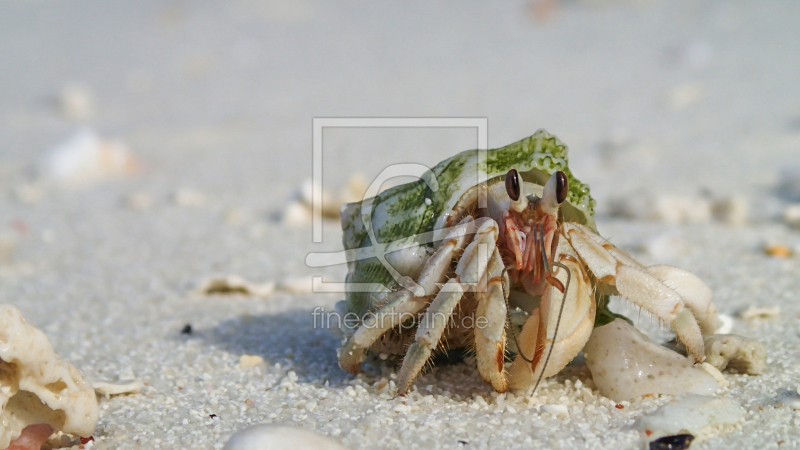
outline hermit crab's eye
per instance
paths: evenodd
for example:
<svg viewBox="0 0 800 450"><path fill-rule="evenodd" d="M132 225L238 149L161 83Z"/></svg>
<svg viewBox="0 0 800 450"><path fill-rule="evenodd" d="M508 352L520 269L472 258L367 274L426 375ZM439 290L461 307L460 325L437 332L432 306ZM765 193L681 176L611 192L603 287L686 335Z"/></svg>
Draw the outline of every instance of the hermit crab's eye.
<svg viewBox="0 0 800 450"><path fill-rule="evenodd" d="M568 191L568 183L566 175L563 172L559 171L556 174L556 197L559 204L563 203L566 198Z"/></svg>
<svg viewBox="0 0 800 450"><path fill-rule="evenodd" d="M516 201L519 200L521 192L520 189L520 185L519 174L515 169L511 169L507 174L505 180L505 186L508 194L512 201Z"/></svg>

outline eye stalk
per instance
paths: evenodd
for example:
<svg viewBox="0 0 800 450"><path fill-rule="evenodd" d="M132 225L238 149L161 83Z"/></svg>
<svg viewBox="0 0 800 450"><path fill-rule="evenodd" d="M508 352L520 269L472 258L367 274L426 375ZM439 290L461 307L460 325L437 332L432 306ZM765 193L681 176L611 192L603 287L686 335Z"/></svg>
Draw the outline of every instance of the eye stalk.
<svg viewBox="0 0 800 450"><path fill-rule="evenodd" d="M557 171L555 175L556 177L556 198L559 204L563 203L566 198L568 191L568 183L566 175L562 171Z"/></svg>
<svg viewBox="0 0 800 450"><path fill-rule="evenodd" d="M520 184L520 178L518 173L516 169L511 169L507 174L505 180L505 184L506 190L508 194L512 201L518 201L520 197L521 193Z"/></svg>
<svg viewBox="0 0 800 450"><path fill-rule="evenodd" d="M562 171L558 171L553 173L545 185L542 199L540 203L543 211L549 214L554 214L557 212L560 205L565 200L568 193L568 183L566 175Z"/></svg>

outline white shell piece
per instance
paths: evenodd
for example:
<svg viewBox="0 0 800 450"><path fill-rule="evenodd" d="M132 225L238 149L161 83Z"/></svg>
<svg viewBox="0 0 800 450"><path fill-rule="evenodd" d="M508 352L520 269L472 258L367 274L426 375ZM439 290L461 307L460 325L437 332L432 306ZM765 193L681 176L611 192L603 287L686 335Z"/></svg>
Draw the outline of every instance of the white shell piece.
<svg viewBox="0 0 800 450"><path fill-rule="evenodd" d="M687 393L663 405L653 412L642 417L636 422L635 427L641 430L643 436L648 442L664 436L688 433L693 435L697 438L703 438L702 434L708 432L717 427L734 425L744 418L745 411L734 399L724 398Z"/></svg>
<svg viewBox="0 0 800 450"><path fill-rule="evenodd" d="M719 387L716 379L701 369L693 367L690 360L675 352L655 344L635 328L620 318L610 323L594 329L590 338L583 350L594 381L601 394L618 402L631 399L648 394L660 394L677 395L687 392L699 394L713 394Z"/></svg>
<svg viewBox="0 0 800 450"><path fill-rule="evenodd" d="M236 432L228 441L222 450L255 450L278 449L305 450L346 450L346 448L337 442L327 437L304 429L280 425L258 424Z"/></svg>
<svg viewBox="0 0 800 450"><path fill-rule="evenodd" d="M7 448L10 442L18 437L26 426L36 424L49 424L57 431L87 437L93 435L99 412L95 392L75 367L64 361L54 352L49 340L43 332L27 323L16 306L0 303L0 407L0 448Z"/></svg>
<svg viewBox="0 0 800 450"><path fill-rule="evenodd" d="M718 383L719 387L724 388L729 387L729 382L725 379L723 374L721 373L719 369L712 365L706 362L703 362L700 367L706 372L710 375L713 376Z"/></svg>
<svg viewBox="0 0 800 450"><path fill-rule="evenodd" d="M734 323L733 318L726 314L718 314L719 328L716 330L717 334L728 334L732 331Z"/></svg>
<svg viewBox="0 0 800 450"><path fill-rule="evenodd" d="M89 381L93 387L96 393L107 396L114 395L139 393L143 386L142 382L139 380L129 380L111 381L92 378L87 377L87 381Z"/></svg>

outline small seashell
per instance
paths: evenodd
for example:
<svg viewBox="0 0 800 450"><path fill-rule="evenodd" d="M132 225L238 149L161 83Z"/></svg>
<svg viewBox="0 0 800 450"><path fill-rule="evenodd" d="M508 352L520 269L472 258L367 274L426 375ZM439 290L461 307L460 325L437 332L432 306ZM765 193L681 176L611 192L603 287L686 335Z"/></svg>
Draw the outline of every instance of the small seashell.
<svg viewBox="0 0 800 450"><path fill-rule="evenodd" d="M629 400L648 394L660 394L677 395L687 392L702 394L713 394L719 386L715 378L704 371L693 366L690 360L673 351L655 344L633 326L620 318L610 323L594 329L584 349L584 354L595 384L601 394L618 402Z"/></svg>
<svg viewBox="0 0 800 450"><path fill-rule="evenodd" d="M746 310L742 311L738 314L739 318L746 321L760 319L773 319L779 316L781 309L779 305L774 306L762 307L749 306Z"/></svg>
<svg viewBox="0 0 800 450"><path fill-rule="evenodd" d="M677 397L636 421L634 427L640 430L645 441L653 441L662 437L689 433L697 437L713 428L728 425L735 425L744 417L745 411L734 399L724 398L687 393Z"/></svg>
<svg viewBox="0 0 800 450"><path fill-rule="evenodd" d="M270 282L261 284L252 283L237 275L230 275L219 277L212 277L202 282L196 290L201 295L207 295L220 294L224 295L231 294L236 294L249 295L261 297L266 297L272 294L275 290L275 284Z"/></svg>
<svg viewBox="0 0 800 450"><path fill-rule="evenodd" d="M45 176L63 185L82 186L117 177L133 174L139 169L139 163L126 146L121 143L102 139L90 130L82 130L74 135L71 139L50 151L43 163L43 172Z"/></svg>
<svg viewBox="0 0 800 450"><path fill-rule="evenodd" d="M222 450L252 450L275 449L310 450L347 450L341 444L325 436L303 429L282 425L258 424L236 432L228 441Z"/></svg>

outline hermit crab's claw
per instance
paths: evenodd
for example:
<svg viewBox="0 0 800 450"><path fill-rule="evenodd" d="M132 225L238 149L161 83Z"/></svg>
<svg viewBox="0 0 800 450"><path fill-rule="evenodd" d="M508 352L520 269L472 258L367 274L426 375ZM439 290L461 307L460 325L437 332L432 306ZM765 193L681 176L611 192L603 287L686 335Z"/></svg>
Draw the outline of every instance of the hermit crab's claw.
<svg viewBox="0 0 800 450"><path fill-rule="evenodd" d="M543 212L550 214L554 214L557 212L560 205L566 198L568 190L568 184L566 175L562 171L558 171L552 174L552 175L544 186L543 195L540 204Z"/></svg>

